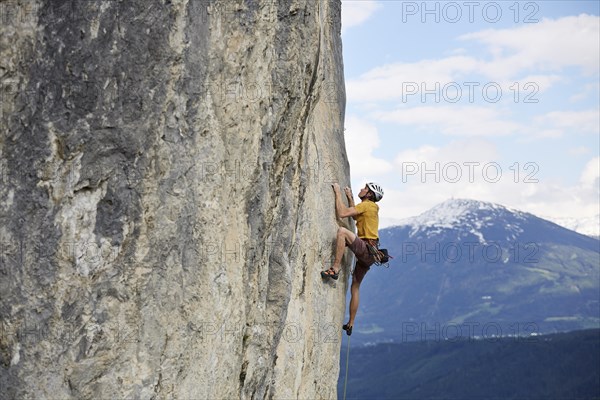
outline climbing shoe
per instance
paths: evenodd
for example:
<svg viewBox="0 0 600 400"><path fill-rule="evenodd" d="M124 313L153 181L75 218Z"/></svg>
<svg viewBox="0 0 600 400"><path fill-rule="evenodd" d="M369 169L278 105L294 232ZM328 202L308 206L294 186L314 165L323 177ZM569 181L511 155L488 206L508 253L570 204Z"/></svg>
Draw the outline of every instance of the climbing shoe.
<svg viewBox="0 0 600 400"><path fill-rule="evenodd" d="M322 278L331 278L335 280L337 280L339 276L339 270L337 273L333 268L329 268L329 269L325 271L321 271L321 274Z"/></svg>
<svg viewBox="0 0 600 400"><path fill-rule="evenodd" d="M346 324L342 327L346 332L349 337L352 333L353 326L348 326L350 325Z"/></svg>

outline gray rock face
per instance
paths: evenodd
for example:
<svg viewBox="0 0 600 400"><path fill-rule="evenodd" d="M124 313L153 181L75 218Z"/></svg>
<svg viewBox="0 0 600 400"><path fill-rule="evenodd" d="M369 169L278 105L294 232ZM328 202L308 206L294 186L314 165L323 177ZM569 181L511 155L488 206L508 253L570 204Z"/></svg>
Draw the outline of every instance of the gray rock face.
<svg viewBox="0 0 600 400"><path fill-rule="evenodd" d="M350 183L343 134L344 93L340 30L340 2L327 0L231 1L151 0L1 1L2 19L0 41L2 87L0 153L0 398L335 398L347 270L338 282L322 282L318 272L330 265L337 225L330 182Z"/></svg>

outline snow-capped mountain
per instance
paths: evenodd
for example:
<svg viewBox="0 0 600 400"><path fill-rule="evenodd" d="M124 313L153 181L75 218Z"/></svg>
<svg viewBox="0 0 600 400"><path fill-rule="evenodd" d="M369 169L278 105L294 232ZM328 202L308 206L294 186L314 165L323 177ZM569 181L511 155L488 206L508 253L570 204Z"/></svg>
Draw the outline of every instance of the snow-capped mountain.
<svg viewBox="0 0 600 400"><path fill-rule="evenodd" d="M594 217L582 218L546 218L566 228L591 237L600 238L600 214Z"/></svg>
<svg viewBox="0 0 600 400"><path fill-rule="evenodd" d="M515 210L511 210L500 205L481 201L462 199L450 199L416 217L404 220L399 226L410 226L409 238L430 237L438 235L444 231L460 231L460 236L464 236L468 233L478 238L481 243L485 243L486 239L482 232L498 225L499 220L507 221L503 228L511 235L506 240L515 239L517 235L523 232L518 224L527 220L528 214Z"/></svg>
<svg viewBox="0 0 600 400"><path fill-rule="evenodd" d="M408 329L418 332L411 339L419 339L421 334L442 338L446 335L485 335L484 329L492 325L499 335L556 332L600 326L600 241L567 229L534 215L495 204L473 200L451 199L413 218L405 220L399 225L380 230L380 243L394 258L389 269L373 266L361 286L361 304L356 323L356 341L404 340Z"/></svg>
<svg viewBox="0 0 600 400"><path fill-rule="evenodd" d="M595 242L555 223L538 217L532 214L513 209L494 203L465 199L450 199L415 217L403 220L399 225L389 228L393 231L402 231L411 240L424 240L431 239L462 242L475 241L482 244L491 243L499 243L506 244L517 241L536 243L542 241L569 243L577 242L585 247L595 246ZM579 243L583 240L587 244Z"/></svg>

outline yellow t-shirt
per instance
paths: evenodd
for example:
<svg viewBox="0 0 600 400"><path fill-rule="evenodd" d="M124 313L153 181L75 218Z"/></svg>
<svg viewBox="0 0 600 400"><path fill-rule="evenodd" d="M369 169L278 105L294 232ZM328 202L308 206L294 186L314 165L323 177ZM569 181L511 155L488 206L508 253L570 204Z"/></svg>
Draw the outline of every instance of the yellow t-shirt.
<svg viewBox="0 0 600 400"><path fill-rule="evenodd" d="M378 239L378 214L379 206L374 202L369 200L365 200L354 207L359 214L353 217L355 219L358 232L357 233L360 238L365 239Z"/></svg>

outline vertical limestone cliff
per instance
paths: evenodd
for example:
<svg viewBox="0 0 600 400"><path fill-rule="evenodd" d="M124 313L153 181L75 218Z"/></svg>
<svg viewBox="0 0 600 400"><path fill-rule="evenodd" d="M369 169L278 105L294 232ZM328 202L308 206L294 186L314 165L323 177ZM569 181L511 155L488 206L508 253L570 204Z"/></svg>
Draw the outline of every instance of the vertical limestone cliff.
<svg viewBox="0 0 600 400"><path fill-rule="evenodd" d="M347 270L338 282L323 282L318 272L333 261L333 241L339 221L335 219L331 182L350 183L342 129L345 100L342 65L339 0L107 0L65 1L3 0L0 43L2 87L0 157L0 398L114 399L335 398Z"/></svg>

